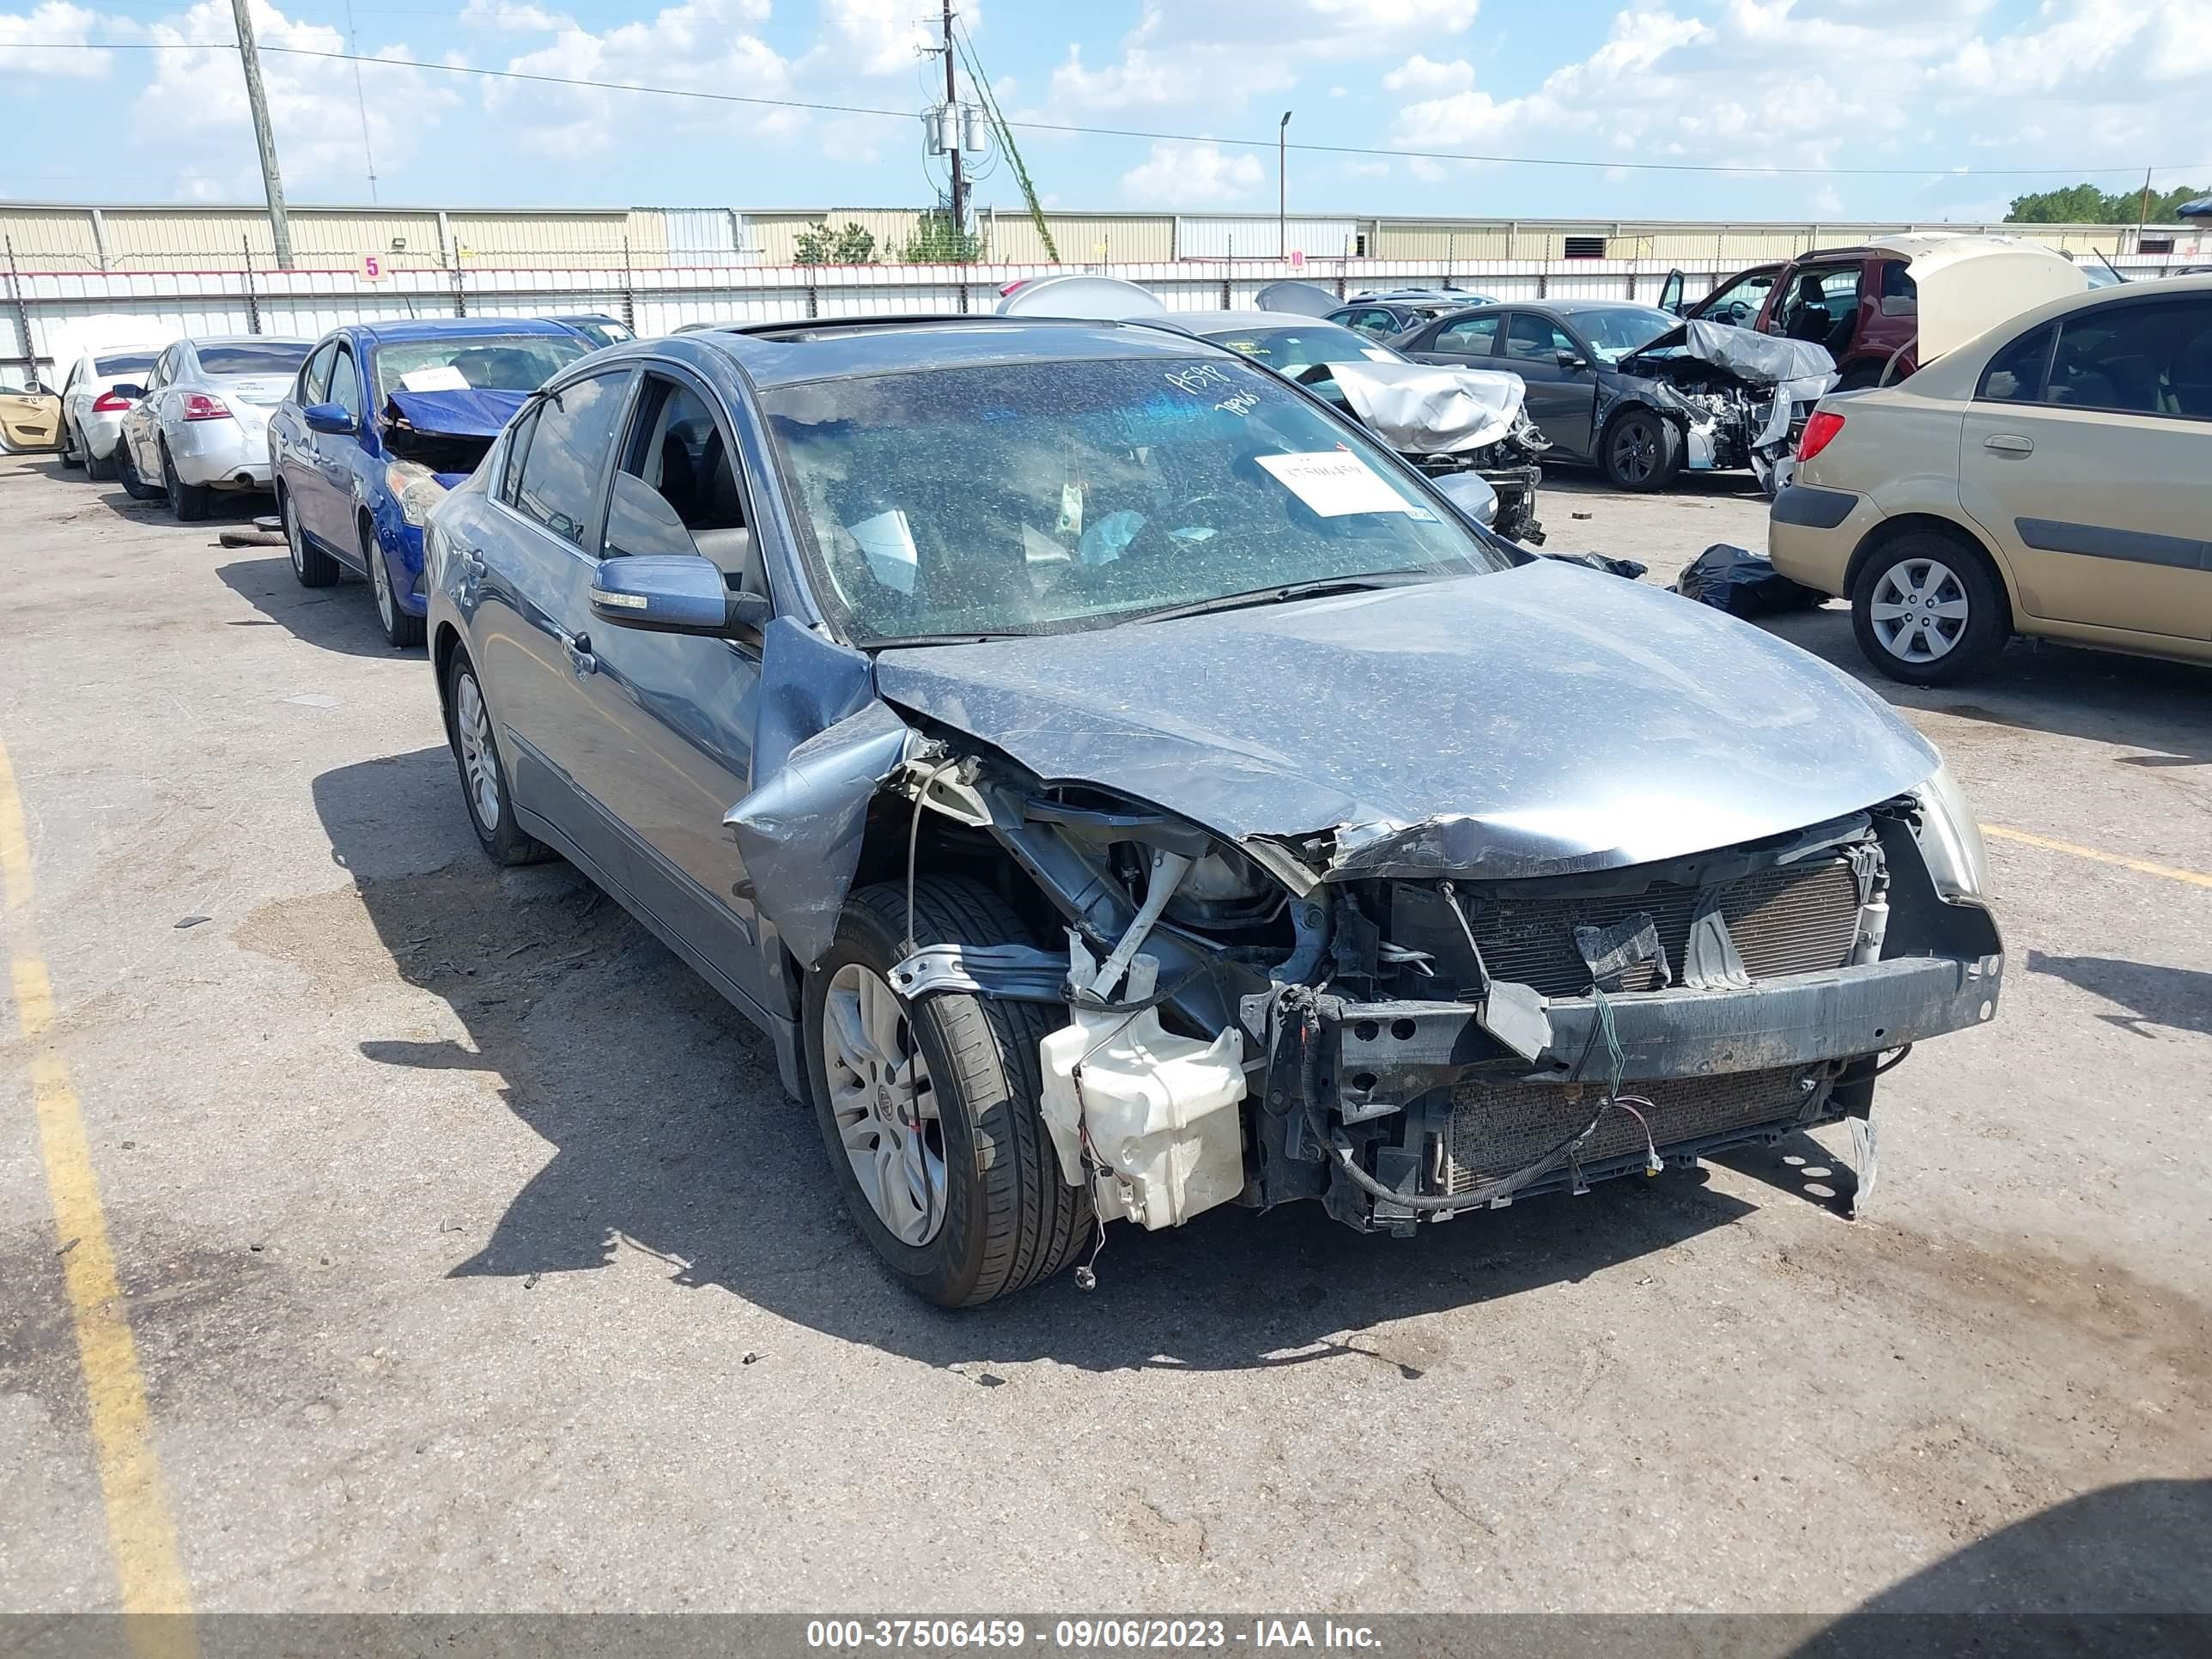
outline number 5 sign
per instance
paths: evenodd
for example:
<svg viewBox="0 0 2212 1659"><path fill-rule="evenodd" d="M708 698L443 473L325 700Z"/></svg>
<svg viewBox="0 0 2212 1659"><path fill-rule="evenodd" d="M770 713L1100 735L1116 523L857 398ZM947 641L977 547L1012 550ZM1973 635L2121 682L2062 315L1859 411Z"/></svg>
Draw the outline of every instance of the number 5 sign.
<svg viewBox="0 0 2212 1659"><path fill-rule="evenodd" d="M370 254L363 257L361 263L361 276L364 281L374 283L384 279L387 274L379 254Z"/></svg>

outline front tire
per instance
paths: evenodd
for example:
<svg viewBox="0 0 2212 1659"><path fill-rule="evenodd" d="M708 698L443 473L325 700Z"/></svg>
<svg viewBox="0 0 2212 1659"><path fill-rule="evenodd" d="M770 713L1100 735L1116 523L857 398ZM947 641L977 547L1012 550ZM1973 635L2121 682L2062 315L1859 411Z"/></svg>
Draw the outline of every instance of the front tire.
<svg viewBox="0 0 2212 1659"><path fill-rule="evenodd" d="M163 491L143 480L137 471L127 437L118 438L116 452L117 475L127 495L134 500L151 500L161 496Z"/></svg>
<svg viewBox="0 0 2212 1659"><path fill-rule="evenodd" d="M498 749L495 730L471 660L457 649L447 670L447 724L468 815L483 851L495 863L507 867L544 860L550 850L515 825L508 780Z"/></svg>
<svg viewBox="0 0 2212 1659"><path fill-rule="evenodd" d="M426 618L408 614L400 605L389 566L373 528L364 521L359 531L362 555L372 582L379 618L389 643L397 649L419 648L424 643Z"/></svg>
<svg viewBox="0 0 2212 1659"><path fill-rule="evenodd" d="M2010 633L2008 610L2001 585L1982 553L1954 537L1921 530L1900 536L1869 558L1854 582L1851 598L1854 633L1863 655L1884 675L1904 683L1924 686L1954 683L1978 671L2001 648Z"/></svg>
<svg viewBox="0 0 2212 1659"><path fill-rule="evenodd" d="M173 458L164 438L161 446L164 489L173 515L181 522L202 521L209 515L212 492L207 486L188 484L183 482L176 469Z"/></svg>
<svg viewBox="0 0 2212 1659"><path fill-rule="evenodd" d="M863 889L847 901L832 946L805 978L803 1030L810 1087L836 1184L856 1224L891 1273L916 1294L943 1307L974 1307L1048 1278L1073 1260L1096 1223L1086 1191L1066 1184L1041 1113L1041 1039L1063 1020L1045 1006L944 992L908 1005L889 988L890 969L906 956L906 893L900 884ZM915 884L914 931L920 944L1028 942L1018 919L993 892L968 880L925 877Z"/></svg>
<svg viewBox="0 0 2212 1659"><path fill-rule="evenodd" d="M1673 483L1680 465L1680 437L1673 424L1649 409L1631 409L1615 418L1606 428L1601 458L1607 477L1618 489L1638 494L1664 489Z"/></svg>
<svg viewBox="0 0 2212 1659"><path fill-rule="evenodd" d="M289 489L279 495L279 511L295 578L303 587L316 588L329 586L339 581L340 568L334 558L309 542L299 520L296 505Z"/></svg>

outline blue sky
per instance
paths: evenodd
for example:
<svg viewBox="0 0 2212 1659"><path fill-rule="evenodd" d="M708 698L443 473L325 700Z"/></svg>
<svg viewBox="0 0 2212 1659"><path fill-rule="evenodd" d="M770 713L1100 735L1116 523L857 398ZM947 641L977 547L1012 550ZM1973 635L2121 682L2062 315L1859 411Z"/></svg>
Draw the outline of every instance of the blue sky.
<svg viewBox="0 0 2212 1659"><path fill-rule="evenodd" d="M969 0L958 9L1007 115L1021 120L1183 135L1162 140L1016 131L1041 193L1062 207L1273 210L1277 118L1292 110L1291 140L1376 154L1290 153L1292 212L1750 218L1996 217L2019 191L2094 175L2106 188L2128 188L2154 163L2160 182L2211 181L2212 0ZM935 193L914 119L750 106L453 76L384 64L365 69L357 100L352 65L271 52L264 59L289 192L301 202L368 201L370 155L382 201L425 204L863 206L927 203ZM935 32L923 0L694 0L671 7L602 0L350 0L256 1L261 43L549 76L917 112L942 68L915 50ZM0 161L0 198L252 201L259 189L236 54L210 44L230 39L229 0L0 0L0 80L35 138ZM1407 151L1565 159L1593 164L1559 168L1437 159ZM1813 170L1744 173L1632 171L1637 161ZM1011 170L1001 165L980 186L979 201L1018 204Z"/></svg>

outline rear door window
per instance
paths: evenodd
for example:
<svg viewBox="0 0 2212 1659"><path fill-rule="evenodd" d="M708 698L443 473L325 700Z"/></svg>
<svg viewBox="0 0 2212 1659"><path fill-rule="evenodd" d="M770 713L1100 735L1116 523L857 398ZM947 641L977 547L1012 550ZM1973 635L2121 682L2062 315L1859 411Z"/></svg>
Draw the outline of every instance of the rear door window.
<svg viewBox="0 0 2212 1659"><path fill-rule="evenodd" d="M2212 420L2212 299L2191 299L2106 306L2062 319L2042 401L2057 405L2172 417Z"/></svg>
<svg viewBox="0 0 2212 1659"><path fill-rule="evenodd" d="M2053 325L2047 325L2027 332L1998 352L1985 368L1976 391L1977 400L2026 403L2039 402L2054 331Z"/></svg>
<svg viewBox="0 0 2212 1659"><path fill-rule="evenodd" d="M523 456L514 502L519 511L580 548L593 518L632 373L625 368L573 382L541 400L532 434Z"/></svg>
<svg viewBox="0 0 2212 1659"><path fill-rule="evenodd" d="M1437 335L1432 350L1473 357L1487 357L1493 354L1498 332L1504 320L1504 313L1489 313L1462 319L1445 325Z"/></svg>

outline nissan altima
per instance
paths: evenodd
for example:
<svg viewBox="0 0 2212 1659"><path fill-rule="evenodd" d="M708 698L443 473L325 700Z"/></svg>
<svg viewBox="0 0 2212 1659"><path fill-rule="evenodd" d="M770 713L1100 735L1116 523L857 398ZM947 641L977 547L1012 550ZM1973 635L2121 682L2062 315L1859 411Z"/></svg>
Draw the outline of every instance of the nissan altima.
<svg viewBox="0 0 2212 1659"><path fill-rule="evenodd" d="M1206 342L1142 325L965 316L714 329L605 350L549 380L428 523L430 654L469 817L492 860L571 859L769 1034L787 1088L812 1106L843 1202L891 1273L938 1304L986 1302L1073 1264L1087 1284L1109 1222L1174 1226L1212 1206L1312 1200L1352 1228L1411 1235L1423 1222L1668 1166L1848 1117L1869 1164L1875 1077L1910 1045L1993 1017L2003 967L1974 817L1932 748L1871 695L1818 659L1701 605L1534 556L1463 521L1419 472L1304 389Z"/></svg>

